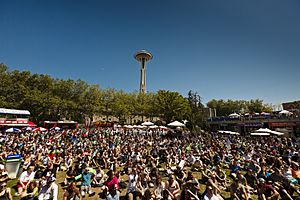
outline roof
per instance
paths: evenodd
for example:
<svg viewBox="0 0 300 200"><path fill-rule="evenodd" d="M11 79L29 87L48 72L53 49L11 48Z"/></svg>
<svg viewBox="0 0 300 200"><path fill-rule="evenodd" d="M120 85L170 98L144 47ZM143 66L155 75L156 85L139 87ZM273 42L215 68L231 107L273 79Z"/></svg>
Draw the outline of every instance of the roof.
<svg viewBox="0 0 300 200"><path fill-rule="evenodd" d="M0 114L19 114L26 115L30 115L30 112L27 110L22 110L12 109L0 108Z"/></svg>

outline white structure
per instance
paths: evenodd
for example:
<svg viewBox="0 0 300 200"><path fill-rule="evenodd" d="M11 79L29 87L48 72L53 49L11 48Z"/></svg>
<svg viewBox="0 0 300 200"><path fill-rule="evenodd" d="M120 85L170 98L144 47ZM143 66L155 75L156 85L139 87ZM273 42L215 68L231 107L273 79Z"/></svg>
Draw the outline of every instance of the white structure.
<svg viewBox="0 0 300 200"><path fill-rule="evenodd" d="M178 127L182 127L186 126L182 123L178 121L176 121L169 123L168 126Z"/></svg>
<svg viewBox="0 0 300 200"><path fill-rule="evenodd" d="M147 50L142 50L138 52L134 55L134 58L140 62L141 62L141 68L140 85L140 93L146 93L146 63L147 61L152 59L152 57L153 57L151 53L146 51Z"/></svg>

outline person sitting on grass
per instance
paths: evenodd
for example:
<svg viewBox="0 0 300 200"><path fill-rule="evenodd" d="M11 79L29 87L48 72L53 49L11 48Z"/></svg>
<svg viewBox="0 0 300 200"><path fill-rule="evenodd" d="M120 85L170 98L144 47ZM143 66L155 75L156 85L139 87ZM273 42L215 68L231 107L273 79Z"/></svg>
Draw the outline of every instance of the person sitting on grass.
<svg viewBox="0 0 300 200"><path fill-rule="evenodd" d="M82 197L79 191L76 186L76 183L74 182L70 182L64 194L63 200L82 200Z"/></svg>
<svg viewBox="0 0 300 200"><path fill-rule="evenodd" d="M26 191L24 191L21 195L22 200L34 200L38 195L39 190L38 185L37 183L33 181L33 182L30 183L29 186Z"/></svg>
<svg viewBox="0 0 300 200"><path fill-rule="evenodd" d="M276 189L272 186L273 185L269 183L271 182L266 183L266 182L263 178L259 178L259 183L257 187L258 189L258 193L259 199L266 199L275 200L279 199L279 194Z"/></svg>
<svg viewBox="0 0 300 200"><path fill-rule="evenodd" d="M120 188L119 181L117 177L115 175L113 170L109 170L107 173L108 178L104 183L104 185L102 189L103 189L103 193L105 194L105 197L109 191L113 189L114 185L117 185L119 190Z"/></svg>
<svg viewBox="0 0 300 200"><path fill-rule="evenodd" d="M220 184L224 189L225 190L226 190L228 186L227 185L227 177L225 171L223 171L220 165L216 165L215 174L217 179Z"/></svg>
<svg viewBox="0 0 300 200"><path fill-rule="evenodd" d="M207 193L206 191L206 194L205 194L203 199L206 200L219 200L218 196L216 195L214 190L213 187L209 186L206 188Z"/></svg>
<svg viewBox="0 0 300 200"><path fill-rule="evenodd" d="M46 185L43 186L38 196L38 200L58 200L58 185L55 183L56 179L55 177L51 176L49 177L48 177L46 181Z"/></svg>
<svg viewBox="0 0 300 200"><path fill-rule="evenodd" d="M31 181L32 182L34 179L35 173L33 172L33 168L35 167L30 166L26 171L22 172L22 173L19 179L18 180L17 189L18 187L18 192L16 193L16 197L17 196L21 195L24 190L26 191Z"/></svg>
<svg viewBox="0 0 300 200"><path fill-rule="evenodd" d="M170 175L169 179L166 183L166 187L165 189L168 193L168 199L173 200L179 200L180 198L180 188L179 184L176 179L174 175Z"/></svg>
<svg viewBox="0 0 300 200"><path fill-rule="evenodd" d="M96 181L97 182L93 181L93 184L94 186L98 186L102 187L107 177L107 176L103 170L102 171L100 164L96 170L96 172L95 177Z"/></svg>
<svg viewBox="0 0 300 200"><path fill-rule="evenodd" d="M163 192L165 189L165 183L162 181L160 176L158 176L155 181L154 193L157 200L162 200L163 198Z"/></svg>
<svg viewBox="0 0 300 200"><path fill-rule="evenodd" d="M238 200L243 199L248 200L249 198L249 197L246 190L245 186L240 182L238 177L237 177L235 178L234 178L233 182L230 186L230 195L232 200Z"/></svg>
<svg viewBox="0 0 300 200"><path fill-rule="evenodd" d="M181 199L188 199L192 200L200 198L197 196L201 196L201 195L197 193L199 193L200 187L198 180L194 177L191 171L190 171L184 181L182 185L182 188Z"/></svg>
<svg viewBox="0 0 300 200"><path fill-rule="evenodd" d="M109 200L119 200L120 196L120 193L118 189L118 185L116 184L115 183L113 187L111 190L110 189L106 199Z"/></svg>
<svg viewBox="0 0 300 200"><path fill-rule="evenodd" d="M13 200L12 197L11 193L11 189L9 188L7 188L7 184L4 180L4 182L0 182L0 199L3 200Z"/></svg>

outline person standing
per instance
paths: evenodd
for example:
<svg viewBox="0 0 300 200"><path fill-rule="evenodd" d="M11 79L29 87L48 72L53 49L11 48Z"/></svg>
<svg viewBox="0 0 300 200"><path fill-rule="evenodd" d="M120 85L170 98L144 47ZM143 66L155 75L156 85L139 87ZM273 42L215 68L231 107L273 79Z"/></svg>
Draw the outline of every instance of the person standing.
<svg viewBox="0 0 300 200"><path fill-rule="evenodd" d="M83 173L82 174L81 191L81 195L84 196L85 196L85 192L88 192L90 196L91 195L93 194L91 186L91 183L92 177L95 175L91 172L90 172L88 168L85 168Z"/></svg>

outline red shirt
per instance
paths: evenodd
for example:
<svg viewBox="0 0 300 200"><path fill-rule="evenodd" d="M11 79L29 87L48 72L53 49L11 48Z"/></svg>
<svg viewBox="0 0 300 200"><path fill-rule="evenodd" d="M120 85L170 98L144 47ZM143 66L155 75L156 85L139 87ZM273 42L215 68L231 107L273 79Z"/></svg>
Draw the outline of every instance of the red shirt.
<svg viewBox="0 0 300 200"><path fill-rule="evenodd" d="M109 189L109 190L113 189L114 185L117 184L119 189L120 189L120 185L119 184L118 179L115 175L112 179L113 180L107 181L106 180L105 184Z"/></svg>

